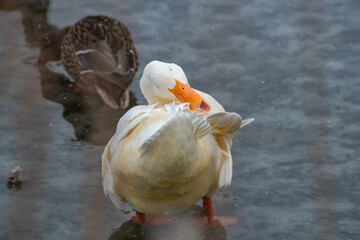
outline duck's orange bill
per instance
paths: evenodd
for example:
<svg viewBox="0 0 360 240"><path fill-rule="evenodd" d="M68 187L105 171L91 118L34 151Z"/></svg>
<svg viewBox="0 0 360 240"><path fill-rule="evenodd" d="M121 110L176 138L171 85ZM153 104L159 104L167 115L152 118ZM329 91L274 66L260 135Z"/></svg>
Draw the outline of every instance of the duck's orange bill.
<svg viewBox="0 0 360 240"><path fill-rule="evenodd" d="M184 84L179 81L175 79L176 85L173 89L167 89L172 93L173 93L180 102L185 103L187 102L190 103L190 110L192 110L192 111L196 109L201 105L202 101L202 99L200 95L188 85L186 84Z"/></svg>

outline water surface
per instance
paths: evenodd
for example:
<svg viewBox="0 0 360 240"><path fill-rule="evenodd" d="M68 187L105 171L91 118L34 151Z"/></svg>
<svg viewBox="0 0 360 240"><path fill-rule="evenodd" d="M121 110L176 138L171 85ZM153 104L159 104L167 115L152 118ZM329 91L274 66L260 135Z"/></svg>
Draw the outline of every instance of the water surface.
<svg viewBox="0 0 360 240"><path fill-rule="evenodd" d="M113 1L67 1L24 1L0 0L0 183L0 239L250 239L360 239L360 146L360 93L360 47L359 14L360 2L347 0L301 1L234 1ZM198 205L178 217L179 223L170 226L145 229L129 222L132 213L119 212L103 194L100 172L103 146L111 135L117 121L124 112L111 110L96 97L71 92L71 83L63 74L50 71L62 67L57 65L35 64L44 57L40 53L40 38L59 31L86 16L101 13L118 19L126 25L132 34L139 57L140 65L132 86L132 105L146 103L138 86L143 67L150 61L155 59L167 62L174 62L182 66L192 86L214 96L229 111L239 112L244 118L255 117L256 121L239 132L234 139L232 150L234 163L233 185L214 196L214 210L216 215L231 215L239 218L237 225L211 230L192 226L187 219L201 216L202 210ZM32 181L24 184L20 190L6 188L7 173L16 165L21 165ZM56 61L56 49L45 58Z"/></svg>

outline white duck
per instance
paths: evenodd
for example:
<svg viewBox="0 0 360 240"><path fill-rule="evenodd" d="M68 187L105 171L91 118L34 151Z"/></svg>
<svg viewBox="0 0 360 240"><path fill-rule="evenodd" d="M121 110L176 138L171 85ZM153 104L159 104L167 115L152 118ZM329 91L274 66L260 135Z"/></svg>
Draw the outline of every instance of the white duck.
<svg viewBox="0 0 360 240"><path fill-rule="evenodd" d="M122 203L127 202L137 212L132 221L143 225L158 224L154 219L146 218L144 214L157 215L166 215L178 212L188 208L202 198L206 215L205 222L208 225L226 224L225 218L221 218L216 222L212 212L211 197L217 190L230 184L232 176L232 159L230 150L232 138L242 126L250 123L254 119L242 120L238 114L225 112L222 106L213 98L207 94L191 88L183 71L178 65L165 63L158 61L153 61L145 67L140 83L141 90L149 104L133 107L119 121L116 132L107 145L102 156L102 175L104 191L118 208L122 210ZM234 222L232 217L227 223Z"/></svg>

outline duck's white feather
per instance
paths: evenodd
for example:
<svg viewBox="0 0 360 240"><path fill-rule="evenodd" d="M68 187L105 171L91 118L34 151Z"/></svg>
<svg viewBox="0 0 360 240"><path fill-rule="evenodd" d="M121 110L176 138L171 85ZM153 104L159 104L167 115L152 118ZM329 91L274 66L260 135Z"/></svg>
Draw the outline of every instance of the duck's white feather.
<svg viewBox="0 0 360 240"><path fill-rule="evenodd" d="M241 128L249 124L255 120L255 118L252 118L248 119L242 120L241 124Z"/></svg>
<svg viewBox="0 0 360 240"><path fill-rule="evenodd" d="M111 200L118 209L124 210L128 210L129 207L119 195L115 193L114 186L114 179L111 165L112 157L121 140L135 127L145 118L149 116L147 115L155 108L156 104L152 105L142 105L136 106L132 108L120 119L118 123L116 132L113 137L109 141L102 155L102 174L104 193L109 196Z"/></svg>
<svg viewBox="0 0 360 240"><path fill-rule="evenodd" d="M222 155L227 159L223 162L219 176L218 184L219 188L222 188L227 186L231 184L232 176L232 172L233 172L232 168L233 164L231 152L230 149L231 141L231 139L229 144L229 140L225 139L225 145L226 143L225 149L227 150L223 150L221 151Z"/></svg>
<svg viewBox="0 0 360 240"><path fill-rule="evenodd" d="M168 118L170 119L178 115L179 112L185 111L189 111L189 103L175 103L175 101L171 102L173 103L167 104L165 105L165 109L168 114Z"/></svg>
<svg viewBox="0 0 360 240"><path fill-rule="evenodd" d="M106 196L108 196L116 207L121 210L131 210L130 206L115 192L114 185L114 180L111 168L111 158L108 157L109 146L111 146L111 142L109 142L109 143L106 147L102 156L102 167L103 187L105 195Z"/></svg>
<svg viewBox="0 0 360 240"><path fill-rule="evenodd" d="M218 185L220 188L225 187L231 184L232 174L232 165L233 165L231 152L230 150L232 143L232 139L233 137L241 127L242 121L241 116L236 113L222 112L219 112L212 114L207 117L207 121L211 124L211 132L215 137L221 149L222 157L224 159L219 176Z"/></svg>
<svg viewBox="0 0 360 240"><path fill-rule="evenodd" d="M213 114L212 114L207 117L207 121L211 124L212 128L211 133L216 134L220 134L225 137L230 138L232 138L237 132L240 129L241 125L242 119L240 115L236 113L226 112L218 112Z"/></svg>
<svg viewBox="0 0 360 240"><path fill-rule="evenodd" d="M199 119L196 115L181 111L180 112L180 107L175 115L174 112L169 112L174 115L169 119L169 121L157 131L147 140L143 143L139 149L139 151L143 151L142 155L152 151L155 155L160 146L166 151L173 151L173 149L179 149L179 143L192 143L209 133L211 129L210 124L204 119ZM184 144L180 149L184 150Z"/></svg>
<svg viewBox="0 0 360 240"><path fill-rule="evenodd" d="M137 125L144 119L147 117L150 112L154 109L157 104L152 104L154 105L142 105L136 106L132 108L120 119L118 123L117 128L115 135L111 138L112 143L111 148L111 154L113 154L122 139Z"/></svg>

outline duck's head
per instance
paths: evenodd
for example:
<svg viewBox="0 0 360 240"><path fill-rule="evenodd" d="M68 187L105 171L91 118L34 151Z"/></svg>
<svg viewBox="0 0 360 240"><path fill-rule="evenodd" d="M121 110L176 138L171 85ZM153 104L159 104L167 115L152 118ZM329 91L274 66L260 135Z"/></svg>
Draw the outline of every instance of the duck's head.
<svg viewBox="0 0 360 240"><path fill-rule="evenodd" d="M140 87L142 92L144 96L147 100L149 104L153 104L158 103L165 104L170 103L174 101L179 101L183 103L189 102L190 110L193 110L199 108L205 111L210 107L202 98L199 93L190 87L187 80L186 76L181 67L173 63L166 63L158 61L153 61L145 66L142 78L140 80Z"/></svg>

